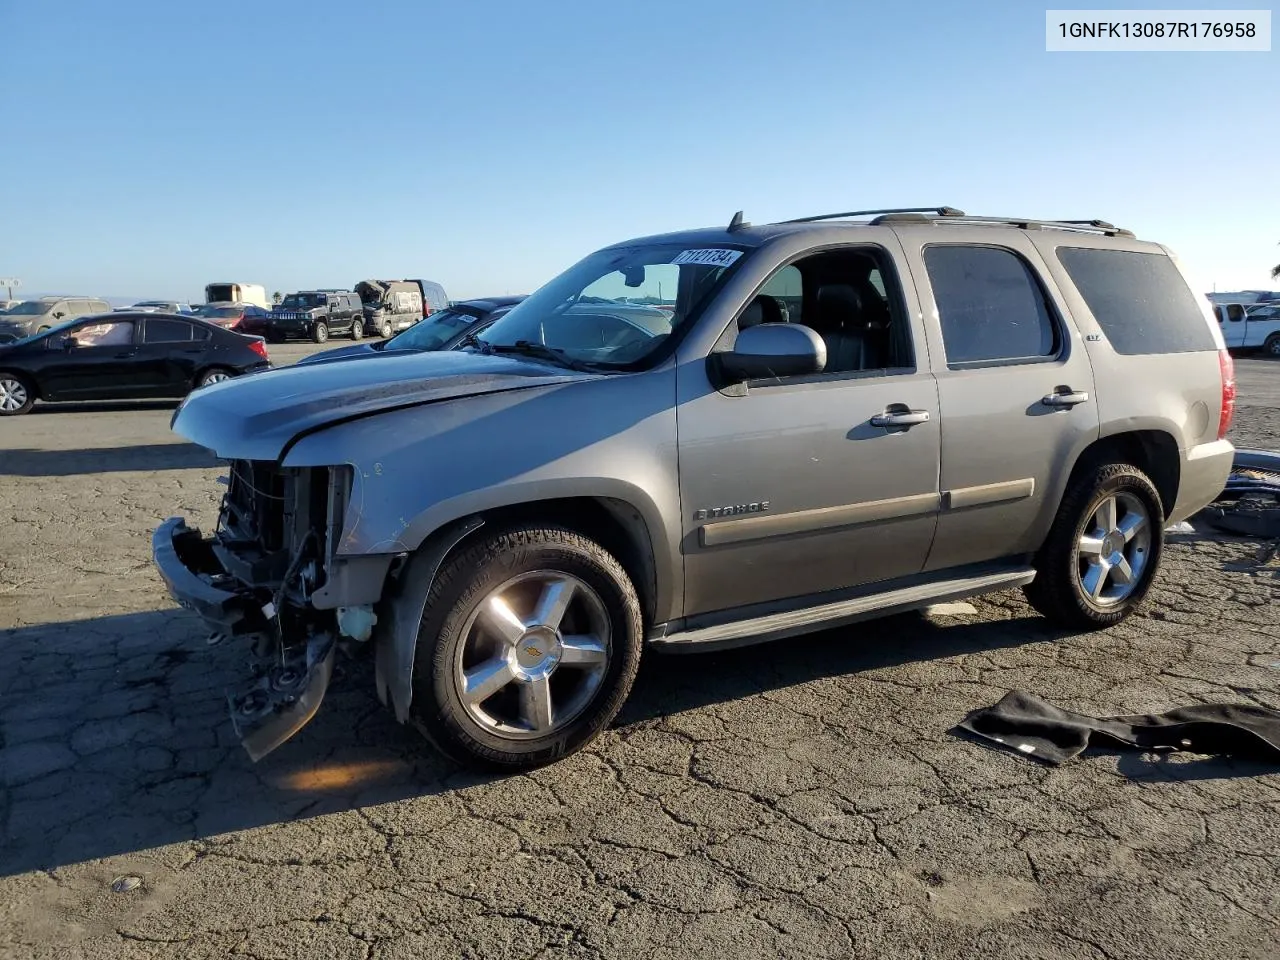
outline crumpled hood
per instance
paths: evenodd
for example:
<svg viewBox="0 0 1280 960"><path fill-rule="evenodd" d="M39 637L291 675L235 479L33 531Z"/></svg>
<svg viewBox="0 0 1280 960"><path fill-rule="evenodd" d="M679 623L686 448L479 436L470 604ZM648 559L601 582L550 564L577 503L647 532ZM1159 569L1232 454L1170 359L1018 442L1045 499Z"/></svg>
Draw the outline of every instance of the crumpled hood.
<svg viewBox="0 0 1280 960"><path fill-rule="evenodd" d="M601 375L559 369L549 364L510 356L489 356L456 350L359 359L350 362L310 364L280 368L224 381L193 391L173 415L172 431L226 459L277 460L296 436L338 422L399 408L490 393L592 379Z"/></svg>

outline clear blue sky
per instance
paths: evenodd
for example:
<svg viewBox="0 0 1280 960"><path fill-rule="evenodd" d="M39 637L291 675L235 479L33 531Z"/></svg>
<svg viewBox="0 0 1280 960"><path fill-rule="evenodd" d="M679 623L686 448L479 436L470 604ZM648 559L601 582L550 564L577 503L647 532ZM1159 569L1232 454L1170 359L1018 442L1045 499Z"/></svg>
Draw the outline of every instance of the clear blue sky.
<svg viewBox="0 0 1280 960"><path fill-rule="evenodd" d="M864 206L948 203L972 212L1053 217L1104 217L1173 246L1209 285L1263 287L1280 256L1280 53L1122 54L1044 52L1044 4L1021 2L860 4L842 0L690 2L333 2L329 0L198 3L0 0L0 276L19 275L26 291L197 298L210 280L243 280L278 289L348 285L369 275L439 279L454 297L528 291L596 247L635 235L724 222L740 207L756 222Z"/></svg>

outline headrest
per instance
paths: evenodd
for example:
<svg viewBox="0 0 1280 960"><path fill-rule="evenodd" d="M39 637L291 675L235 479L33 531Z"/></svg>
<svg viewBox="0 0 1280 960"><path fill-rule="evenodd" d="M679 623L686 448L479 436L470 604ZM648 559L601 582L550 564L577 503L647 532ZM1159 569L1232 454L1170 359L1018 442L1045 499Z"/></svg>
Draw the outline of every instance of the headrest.
<svg viewBox="0 0 1280 960"><path fill-rule="evenodd" d="M857 291L853 286L846 284L828 284L819 287L817 294L817 304L822 312L827 315L836 314L842 314L844 319L849 320L855 319L862 310L862 300Z"/></svg>
<svg viewBox="0 0 1280 960"><path fill-rule="evenodd" d="M777 323L785 321L781 309L777 301L772 297L765 295L758 295L747 308L739 319L738 326L740 330L763 323Z"/></svg>

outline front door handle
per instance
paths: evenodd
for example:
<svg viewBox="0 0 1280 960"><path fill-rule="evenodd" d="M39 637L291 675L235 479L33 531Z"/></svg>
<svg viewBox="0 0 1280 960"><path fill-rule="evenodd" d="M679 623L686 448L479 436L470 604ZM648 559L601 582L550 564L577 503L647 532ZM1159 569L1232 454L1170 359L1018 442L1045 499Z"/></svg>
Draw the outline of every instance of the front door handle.
<svg viewBox="0 0 1280 960"><path fill-rule="evenodd" d="M1087 402L1089 398L1089 393L1082 391L1074 391L1067 390L1059 392L1054 392L1043 397L1041 403L1046 406L1055 407L1070 407Z"/></svg>
<svg viewBox="0 0 1280 960"><path fill-rule="evenodd" d="M929 412L924 410L913 410L900 407L896 409L891 408L879 415L874 416L869 420L872 426L889 428L900 427L908 427L928 422L930 418Z"/></svg>

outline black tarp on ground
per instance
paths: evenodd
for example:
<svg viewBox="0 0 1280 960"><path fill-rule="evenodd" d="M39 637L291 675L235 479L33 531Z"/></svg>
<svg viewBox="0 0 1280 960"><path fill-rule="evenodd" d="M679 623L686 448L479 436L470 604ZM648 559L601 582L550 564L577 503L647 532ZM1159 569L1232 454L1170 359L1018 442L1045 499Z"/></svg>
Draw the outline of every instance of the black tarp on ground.
<svg viewBox="0 0 1280 960"><path fill-rule="evenodd" d="M1250 705L1204 704L1175 709L1159 714L1095 718L1061 709L1023 691L1011 691L993 706L973 711L955 728L993 744L1055 766L1075 757L1091 746L1130 748L1147 752L1175 750L1200 754L1227 755L1280 765L1280 711Z"/></svg>

